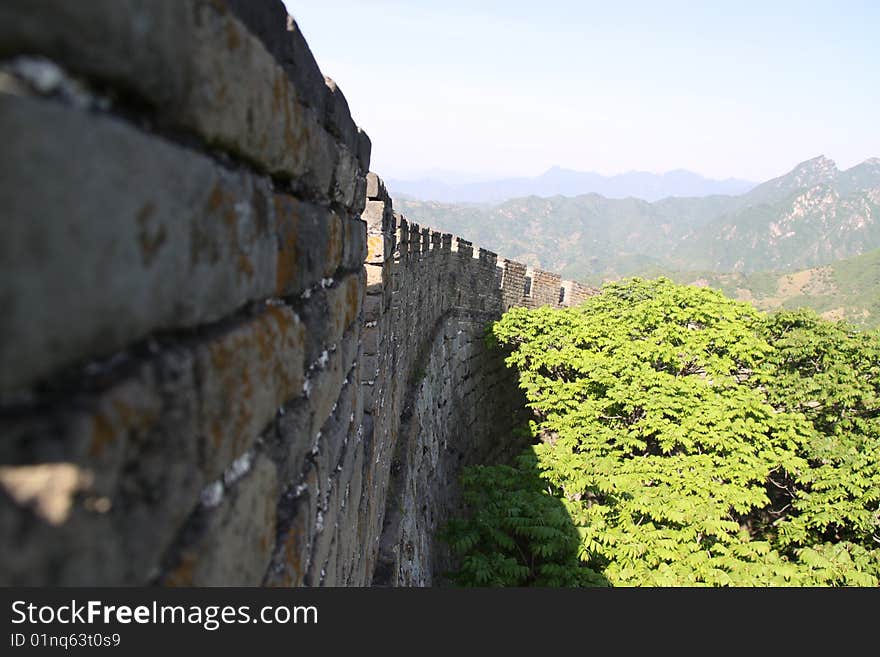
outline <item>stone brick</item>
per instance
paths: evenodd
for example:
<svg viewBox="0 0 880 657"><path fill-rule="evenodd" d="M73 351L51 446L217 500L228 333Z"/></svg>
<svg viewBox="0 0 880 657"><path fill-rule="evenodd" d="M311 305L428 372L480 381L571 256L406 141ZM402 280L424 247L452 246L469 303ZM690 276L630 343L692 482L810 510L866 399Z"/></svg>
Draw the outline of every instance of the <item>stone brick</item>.
<svg viewBox="0 0 880 657"><path fill-rule="evenodd" d="M366 263L364 267L368 295L380 294L384 293L388 281L386 277L389 269L383 264Z"/></svg>
<svg viewBox="0 0 880 657"><path fill-rule="evenodd" d="M258 452L249 471L226 492L222 501L216 508L201 510L206 516L202 533L182 549L173 567L163 574L161 582L167 586L207 586L222 583L227 586L255 586L262 583L275 543L276 510L280 491L274 464Z"/></svg>
<svg viewBox="0 0 880 657"><path fill-rule="evenodd" d="M367 183L366 195L368 200L377 201L384 201L388 199L388 193L382 179L375 172L368 172L366 176L366 185Z"/></svg>
<svg viewBox="0 0 880 657"><path fill-rule="evenodd" d="M358 128L358 137L357 156L360 166L361 171L369 171L371 155L371 141L367 133Z"/></svg>
<svg viewBox="0 0 880 657"><path fill-rule="evenodd" d="M192 358L187 352L169 350L153 361L141 364L127 377L102 392L88 394L45 408L38 414L0 419L2 462L11 468L48 463L65 463L84 475L75 497L70 498L69 515L52 522L42 518L25 503L15 503L12 497L0 496L0 539L6 559L0 561L0 582L24 584L109 585L116 583L145 584L150 572L196 502L206 476L201 456L203 449L197 437L198 406Z"/></svg>
<svg viewBox="0 0 880 657"><path fill-rule="evenodd" d="M360 211L365 203L362 196L356 197L356 193L360 188L359 182L362 175L358 168L357 162L353 154L346 147L339 147L332 182L330 198L356 214Z"/></svg>
<svg viewBox="0 0 880 657"><path fill-rule="evenodd" d="M367 200L365 208L361 216L367 225L367 231L369 235L380 235L383 229L383 224L386 207L386 202L378 200Z"/></svg>
<svg viewBox="0 0 880 657"><path fill-rule="evenodd" d="M386 239L384 235L380 234L378 235L369 235L367 238L367 244L368 252L366 262L370 264L381 264L385 262L386 258L385 243Z"/></svg>
<svg viewBox="0 0 880 657"><path fill-rule="evenodd" d="M278 247L275 270L275 295L284 296L301 292L319 283L324 278L332 277L343 262L346 236L344 222L335 212L323 206L299 200L289 195L274 194L272 200L278 227Z"/></svg>
<svg viewBox="0 0 880 657"><path fill-rule="evenodd" d="M357 271L362 267L367 255L367 235L365 222L360 219L343 220L345 239L342 267L347 271Z"/></svg>
<svg viewBox="0 0 880 657"><path fill-rule="evenodd" d="M364 354L378 354L384 345L381 341L382 333L377 327L363 328L361 334L361 352Z"/></svg>
<svg viewBox="0 0 880 657"><path fill-rule="evenodd" d="M356 367L348 371L347 379L339 389L338 396L322 423L315 425L320 427L320 438L315 441L315 448L312 453L312 459L327 476L333 476L341 462L342 455L355 436L360 422L361 405L359 399L361 392ZM316 412L316 419L321 416Z"/></svg>
<svg viewBox="0 0 880 657"><path fill-rule="evenodd" d="M365 322L376 322L385 312L384 300L383 296L367 295L364 301L364 318Z"/></svg>
<svg viewBox="0 0 880 657"><path fill-rule="evenodd" d="M284 522L272 561L263 583L269 586L303 586L310 562L319 498L321 493L318 470L311 466L283 497L279 505L279 518Z"/></svg>
<svg viewBox="0 0 880 657"><path fill-rule="evenodd" d="M356 438L355 442L351 450L347 453L343 468L339 475L340 481L347 482L349 492L344 504L351 521L340 526L341 545L350 545L354 553L362 552L363 537L358 530L359 523L357 518L363 493L363 477L365 454L364 440Z"/></svg>
<svg viewBox="0 0 880 657"><path fill-rule="evenodd" d="M250 32L260 39L266 49L284 69L296 87L303 103L316 108L322 116L329 96L324 77L294 19L289 17L281 0L222 0Z"/></svg>
<svg viewBox="0 0 880 657"><path fill-rule="evenodd" d="M196 347L196 358L201 406L199 434L207 437L209 450L206 468L209 480L218 477L227 465L249 448L284 403L301 395L304 381L304 326L290 308L270 307L257 319L236 325L219 336Z"/></svg>
<svg viewBox="0 0 880 657"><path fill-rule="evenodd" d="M559 307L559 300L561 284L561 277L557 274L555 274L541 270L534 270L532 274L532 282L530 298L530 307L538 307L546 305L554 307Z"/></svg>
<svg viewBox="0 0 880 657"><path fill-rule="evenodd" d="M67 109L50 102L0 95L0 121L6 137L1 157L6 164L0 187L0 205L9 213L0 247L0 294L7 310L0 319L0 391L27 385L54 369L90 357L106 356L153 331L192 326L222 318L248 301L271 293L276 275L273 254L276 248L266 182L247 174L225 170L207 158L146 135L115 119Z"/></svg>
<svg viewBox="0 0 880 657"><path fill-rule="evenodd" d="M338 344L338 348L328 354L326 364L308 376L308 397L313 419L311 425L310 436L314 439L337 403L342 389L351 372L357 356L357 337L354 332L350 332Z"/></svg>
<svg viewBox="0 0 880 657"><path fill-rule="evenodd" d="M360 314L362 307L365 275L362 271L349 275L326 290L330 320L329 331L327 337L331 344L340 339L346 330L351 327Z"/></svg>
<svg viewBox="0 0 880 657"><path fill-rule="evenodd" d="M344 144L346 149L353 151L353 163L352 170L356 170L359 166L356 159L358 133L359 129L352 120L348 104L343 93L334 80L325 76L324 80L327 90L327 100L325 116L325 123L329 131L333 134Z"/></svg>
<svg viewBox="0 0 880 657"><path fill-rule="evenodd" d="M376 355L364 355L361 359L361 374L364 380L372 380L376 378L379 366L379 360Z"/></svg>
<svg viewBox="0 0 880 657"><path fill-rule="evenodd" d="M329 556L323 581L325 586L362 586L366 583L362 574L356 574L358 558L363 549L362 542L357 532L358 522L358 506L360 501L362 481L360 475L363 465L363 443L351 440L346 449L342 460L333 475L334 483L329 502L336 510L334 526L330 529L334 532L333 541L336 553Z"/></svg>

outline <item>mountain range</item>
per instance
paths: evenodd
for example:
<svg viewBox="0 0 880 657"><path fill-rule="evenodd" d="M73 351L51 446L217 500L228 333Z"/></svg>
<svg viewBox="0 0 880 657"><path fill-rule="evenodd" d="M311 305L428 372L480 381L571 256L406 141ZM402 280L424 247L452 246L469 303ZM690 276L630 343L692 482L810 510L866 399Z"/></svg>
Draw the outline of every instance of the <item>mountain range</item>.
<svg viewBox="0 0 880 657"><path fill-rule="evenodd" d="M819 268L880 249L880 158L871 158L847 170L840 170L832 160L822 155L798 164L793 170L740 194L666 198L652 202L633 198L615 199L596 194L542 198L535 195L511 199L498 204L460 204L395 198L395 206L413 221L467 237L476 243L517 260L590 283L633 275L677 273L676 278L698 280L701 276L722 287L739 281L739 288L748 291L752 275L766 271L770 281L804 270ZM858 280L863 288L867 281L852 274L835 284L835 294L850 294L845 286ZM841 265L850 275L854 267L865 266L880 279L877 268L868 265L869 259ZM711 277L722 273L733 277L726 280ZM783 298L767 290L766 299Z"/></svg>
<svg viewBox="0 0 880 657"><path fill-rule="evenodd" d="M395 198L406 196L416 199L458 203L496 203L512 198L532 195L546 197L558 195L573 196L588 193L595 193L610 198L624 198L631 197L652 201L672 196L704 196L714 194L741 194L754 187L755 183L739 179L713 180L683 169L657 174L648 172L634 171L612 176L553 167L536 177L519 177L485 181L463 182L464 176L443 179L439 176L412 180L390 179L385 182Z"/></svg>

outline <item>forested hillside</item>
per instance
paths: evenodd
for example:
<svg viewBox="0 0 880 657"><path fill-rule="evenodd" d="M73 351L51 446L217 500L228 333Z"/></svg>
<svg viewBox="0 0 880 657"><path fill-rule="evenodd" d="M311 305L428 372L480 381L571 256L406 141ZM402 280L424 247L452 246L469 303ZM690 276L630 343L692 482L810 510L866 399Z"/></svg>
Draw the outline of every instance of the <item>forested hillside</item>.
<svg viewBox="0 0 880 657"><path fill-rule="evenodd" d="M735 299L752 303L757 309L766 310L810 308L829 320L845 319L858 327L873 328L880 326L880 248L861 255L833 262L822 266L791 272L722 273L685 271L672 272L650 266L642 271L642 275L647 277L666 276L678 283L712 287ZM596 286L602 282L598 276L587 280Z"/></svg>

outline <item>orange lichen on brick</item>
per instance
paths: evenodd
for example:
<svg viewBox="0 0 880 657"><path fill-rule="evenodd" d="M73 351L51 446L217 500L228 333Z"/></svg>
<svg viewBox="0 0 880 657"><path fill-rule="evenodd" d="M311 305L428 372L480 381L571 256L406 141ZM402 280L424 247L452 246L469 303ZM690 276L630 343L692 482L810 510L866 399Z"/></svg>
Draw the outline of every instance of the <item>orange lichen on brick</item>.
<svg viewBox="0 0 880 657"><path fill-rule="evenodd" d="M275 76L273 84L273 108L276 112L281 110L284 97L284 82L281 74Z"/></svg>
<svg viewBox="0 0 880 657"><path fill-rule="evenodd" d="M303 124L302 117L298 115L295 117L293 112L295 99L290 98L289 92L290 87L283 71L279 71L276 78L279 86L278 96L284 116L283 124L284 126L283 137L285 145L289 153L294 154L300 153L302 145L303 136L302 132ZM298 114L303 110L299 110Z"/></svg>
<svg viewBox="0 0 880 657"><path fill-rule="evenodd" d="M227 15L228 9L224 0L209 0L210 3L217 12L222 15Z"/></svg>
<svg viewBox="0 0 880 657"><path fill-rule="evenodd" d="M92 435L88 452L89 456L96 458L103 456L107 448L123 435L136 431L147 431L157 419L155 413L148 410L136 408L122 399L111 399L108 403L102 404L102 409L96 412L91 418L92 428Z"/></svg>
<svg viewBox="0 0 880 657"><path fill-rule="evenodd" d="M225 436L232 432L232 451L236 454L241 451L241 443L248 444L253 437L247 435L247 428L252 417L251 402L253 391L247 364L237 356L241 353L246 353L247 342L252 338L249 331L237 330L213 342L208 347L212 366L219 384L216 392L219 397L212 406L218 410L218 416L211 419L210 423L212 440L216 449L221 448Z"/></svg>
<svg viewBox="0 0 880 657"><path fill-rule="evenodd" d="M181 556L179 565L173 570L166 574L162 582L163 585L171 587L186 587L193 586L194 573L197 562L195 556L190 553L184 553Z"/></svg>
<svg viewBox="0 0 880 657"><path fill-rule="evenodd" d="M276 352L276 336L271 327L262 316L258 321L254 323L252 335L259 354L260 362L264 363L273 359L273 356ZM276 312L278 308L270 308L267 314Z"/></svg>
<svg viewBox="0 0 880 657"><path fill-rule="evenodd" d="M337 214L333 213L329 215L328 224L327 246L325 254L326 261L325 270L328 274L332 274L336 269L342 258L343 250L343 229L341 220Z"/></svg>
<svg viewBox="0 0 880 657"><path fill-rule="evenodd" d="M300 532L296 528L291 528L287 535L284 548L286 571L293 585L297 585L302 581L304 574L301 559Z"/></svg>
<svg viewBox="0 0 880 657"><path fill-rule="evenodd" d="M238 259L238 263L237 270L241 275L249 277L253 277L255 270L254 266L250 258L243 254L239 254Z"/></svg>
<svg viewBox="0 0 880 657"><path fill-rule="evenodd" d="M222 443L223 435L223 425L220 418L215 418L211 422L210 427L211 441L216 451Z"/></svg>
<svg viewBox="0 0 880 657"><path fill-rule="evenodd" d="M222 218L226 226L229 230L230 238L235 242L235 231L237 227L238 220L238 216L234 208L234 204L230 202L226 207L223 212Z"/></svg>
<svg viewBox="0 0 880 657"><path fill-rule="evenodd" d="M264 423L272 418L265 413L299 394L302 383L301 351L304 339L304 326L297 321L289 308L268 307L263 314L240 325L211 341L206 347L210 365L210 404L205 407L210 408L213 416L205 418L205 427L216 451L239 454L256 438ZM293 353L299 362L278 356L283 353Z"/></svg>
<svg viewBox="0 0 880 657"><path fill-rule="evenodd" d="M241 39L234 23L230 19L226 25L226 33L227 47L231 50L236 50L241 44Z"/></svg>
<svg viewBox="0 0 880 657"><path fill-rule="evenodd" d="M92 438L89 449L89 455L96 458L102 456L107 446L115 442L116 436L112 425L103 413L97 413L92 419Z"/></svg>
<svg viewBox="0 0 880 657"><path fill-rule="evenodd" d="M350 276L346 281L346 308L345 327L349 326L353 323L357 316L359 311L362 294L361 280L359 276Z"/></svg>
<svg viewBox="0 0 880 657"><path fill-rule="evenodd" d="M141 253L141 258L144 265L149 266L152 262L160 249L167 239L166 227L161 222L156 230L151 224L151 220L156 211L155 203L149 202L138 212L136 219L138 226L138 241Z"/></svg>
<svg viewBox="0 0 880 657"><path fill-rule="evenodd" d="M216 212L223 206L225 198L225 194L221 184L218 181L214 186L208 198L206 209L212 213Z"/></svg>
<svg viewBox="0 0 880 657"><path fill-rule="evenodd" d="M297 237L297 225L298 215L291 199L282 195L275 195L273 199L276 215L279 227L279 247L276 264L276 293L281 296L287 293L295 277L299 260L299 247Z"/></svg>

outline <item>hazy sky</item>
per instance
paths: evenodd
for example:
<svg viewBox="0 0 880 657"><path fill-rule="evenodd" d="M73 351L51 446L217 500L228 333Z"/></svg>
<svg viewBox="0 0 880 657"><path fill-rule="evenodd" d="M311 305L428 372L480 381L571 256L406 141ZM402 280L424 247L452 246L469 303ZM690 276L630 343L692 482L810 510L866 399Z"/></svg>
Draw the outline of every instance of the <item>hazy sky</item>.
<svg viewBox="0 0 880 657"><path fill-rule="evenodd" d="M823 153L844 169L880 152L880 3L875 0L814 2L751 1L717 2L511 0L286 0L324 74L335 79L347 97L355 121L370 135L373 143L372 169L385 177L410 177L432 168L492 175L535 175L554 165L609 174L635 169L660 172L683 167L714 178L737 177L758 181L782 174L801 161Z"/></svg>

